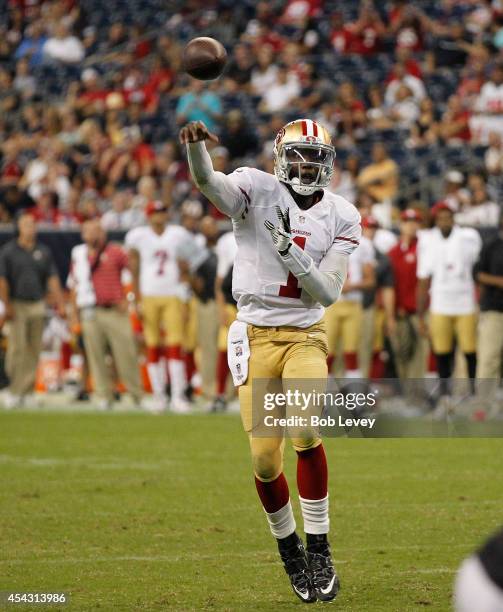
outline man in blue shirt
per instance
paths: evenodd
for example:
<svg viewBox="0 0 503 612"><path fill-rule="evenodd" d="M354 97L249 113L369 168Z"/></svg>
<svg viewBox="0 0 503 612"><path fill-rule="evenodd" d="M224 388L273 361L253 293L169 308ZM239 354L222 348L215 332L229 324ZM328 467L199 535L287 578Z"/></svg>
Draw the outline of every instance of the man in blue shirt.
<svg viewBox="0 0 503 612"><path fill-rule="evenodd" d="M19 46L16 50L15 55L16 60L20 59L24 57L28 57L30 62L30 67L41 65L43 61L43 48L47 40L42 24L36 20L27 30L27 34L23 39Z"/></svg>
<svg viewBox="0 0 503 612"><path fill-rule="evenodd" d="M211 132L217 130L217 122L220 118L222 110L221 102L218 96L213 92L206 90L204 82L199 80L193 79L190 86L190 91L182 95L179 100L176 111L177 121L180 125L193 121L203 121Z"/></svg>

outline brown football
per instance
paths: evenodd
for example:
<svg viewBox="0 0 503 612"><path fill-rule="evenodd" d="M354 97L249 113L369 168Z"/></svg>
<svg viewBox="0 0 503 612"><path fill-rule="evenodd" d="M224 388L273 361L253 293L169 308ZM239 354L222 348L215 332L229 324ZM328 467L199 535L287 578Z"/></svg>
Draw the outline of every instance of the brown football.
<svg viewBox="0 0 503 612"><path fill-rule="evenodd" d="M210 80L215 79L220 76L225 66L227 58L227 53L223 45L218 41L209 37L199 37L191 40L186 46L183 52L183 69L191 76L200 80Z"/></svg>

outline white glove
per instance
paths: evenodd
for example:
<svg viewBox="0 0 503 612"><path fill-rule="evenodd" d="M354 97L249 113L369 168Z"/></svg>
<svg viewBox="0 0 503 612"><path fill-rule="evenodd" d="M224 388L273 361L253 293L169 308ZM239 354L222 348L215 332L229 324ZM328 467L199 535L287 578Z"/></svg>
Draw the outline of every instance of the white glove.
<svg viewBox="0 0 503 612"><path fill-rule="evenodd" d="M292 243L289 215L289 209L287 208L284 213L279 206L275 207L279 222L279 226L274 226L269 220L265 220L264 224L267 230L269 230L273 242L280 255L286 255Z"/></svg>

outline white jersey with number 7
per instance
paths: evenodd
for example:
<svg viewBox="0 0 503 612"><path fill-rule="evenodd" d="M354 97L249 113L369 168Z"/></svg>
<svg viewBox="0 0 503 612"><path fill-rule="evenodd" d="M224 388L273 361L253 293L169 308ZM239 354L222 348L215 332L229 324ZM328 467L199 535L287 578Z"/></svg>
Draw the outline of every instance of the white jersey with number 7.
<svg viewBox="0 0 503 612"><path fill-rule="evenodd" d="M125 244L128 249L135 249L140 254L140 291L143 296L177 296L184 299L186 291L185 285L180 282L177 258L181 245L193 240L192 235L181 226L173 225L168 225L160 236L150 226L137 227L129 231L125 239Z"/></svg>

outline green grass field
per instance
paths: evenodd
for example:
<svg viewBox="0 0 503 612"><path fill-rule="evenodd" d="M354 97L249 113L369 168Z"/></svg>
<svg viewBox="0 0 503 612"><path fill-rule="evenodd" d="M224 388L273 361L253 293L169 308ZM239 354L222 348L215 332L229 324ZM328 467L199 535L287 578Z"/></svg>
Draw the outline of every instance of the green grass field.
<svg viewBox="0 0 503 612"><path fill-rule="evenodd" d="M0 591L68 592L72 600L63 610L288 610L302 607L290 591L254 489L246 441L237 416L153 416L134 414L0 412ZM344 611L378 611L449 610L454 571L463 557L502 522L501 462L503 439L338 439L325 442L329 459L333 551L343 588L332 608ZM299 526L293 451L287 450L286 467ZM28 608L10 604L8 610Z"/></svg>

